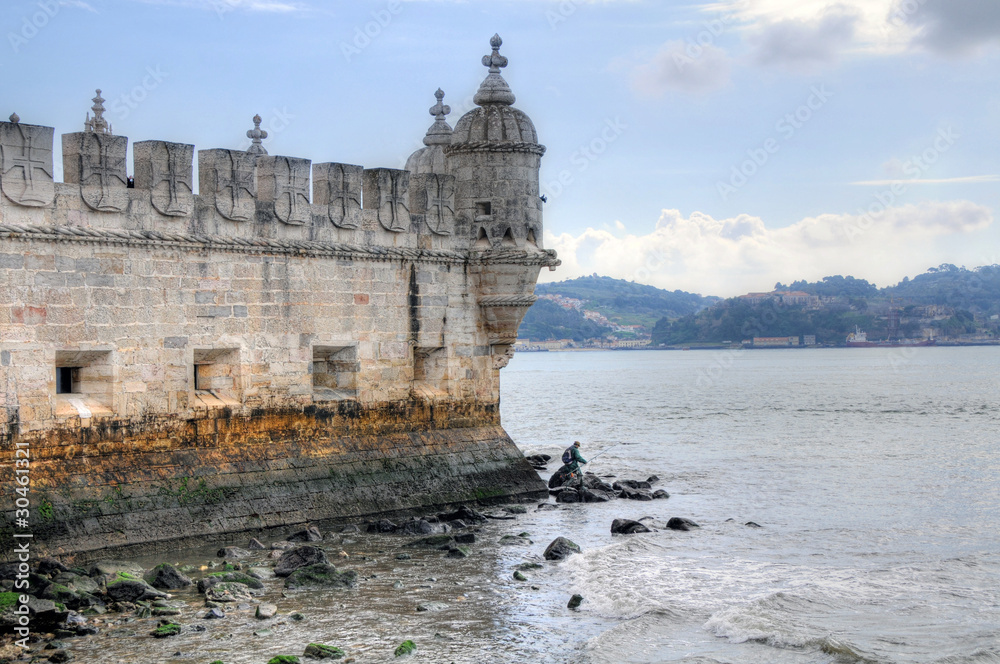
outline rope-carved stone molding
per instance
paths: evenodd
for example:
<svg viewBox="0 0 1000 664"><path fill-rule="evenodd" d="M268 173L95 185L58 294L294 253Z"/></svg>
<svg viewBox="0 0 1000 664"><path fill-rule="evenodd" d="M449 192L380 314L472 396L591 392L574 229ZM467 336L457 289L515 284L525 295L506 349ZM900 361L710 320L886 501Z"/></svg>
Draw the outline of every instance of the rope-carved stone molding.
<svg viewBox="0 0 1000 664"><path fill-rule="evenodd" d="M445 154L455 154L467 152L522 152L535 154L541 157L545 153L546 147L535 143L517 142L512 141L508 142L492 142L482 141L450 145L444 148Z"/></svg>
<svg viewBox="0 0 1000 664"><path fill-rule="evenodd" d="M199 251L210 250L234 253L261 253L343 258L383 261L403 260L438 263L505 264L556 266L561 264L552 250L541 253L521 251L473 252L370 246L295 240L251 239L143 230L102 229L72 226L26 226L0 223L0 238L11 240L88 243L136 246L155 246Z"/></svg>
<svg viewBox="0 0 1000 664"><path fill-rule="evenodd" d="M537 301L538 297L532 294L530 295L493 295L481 297L477 301L478 305L482 307L530 307Z"/></svg>

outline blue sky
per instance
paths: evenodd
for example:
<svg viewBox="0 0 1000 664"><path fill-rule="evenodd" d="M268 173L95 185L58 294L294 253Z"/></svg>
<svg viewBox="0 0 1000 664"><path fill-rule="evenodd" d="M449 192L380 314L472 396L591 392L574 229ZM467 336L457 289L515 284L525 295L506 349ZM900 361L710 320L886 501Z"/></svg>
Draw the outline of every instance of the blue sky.
<svg viewBox="0 0 1000 664"><path fill-rule="evenodd" d="M847 273L885 286L944 262L970 266L1000 263L1000 235L994 217L1000 203L1000 1L983 0L756 0L667 2L650 0L449 0L354 2L295 0L6 0L0 10L3 117L16 110L23 122L55 126L57 135L80 130L96 87L102 89L114 131L135 141L157 139L194 143L197 149L246 146L252 115L262 115L269 153L374 166L400 167L432 122L433 91L444 88L453 126L486 73L480 62L495 31L504 38L505 76L548 149L541 176L545 205L546 246L560 252L564 267L542 277L551 280L596 273L705 294L729 295L771 288L775 282Z"/></svg>

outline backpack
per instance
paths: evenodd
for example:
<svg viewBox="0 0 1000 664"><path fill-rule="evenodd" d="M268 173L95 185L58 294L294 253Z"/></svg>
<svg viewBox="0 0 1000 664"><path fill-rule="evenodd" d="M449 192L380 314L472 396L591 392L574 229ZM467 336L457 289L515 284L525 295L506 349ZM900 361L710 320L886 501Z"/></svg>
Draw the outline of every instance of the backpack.
<svg viewBox="0 0 1000 664"><path fill-rule="evenodd" d="M573 460L572 448L568 448L563 452L562 459L562 464L566 465L570 464Z"/></svg>

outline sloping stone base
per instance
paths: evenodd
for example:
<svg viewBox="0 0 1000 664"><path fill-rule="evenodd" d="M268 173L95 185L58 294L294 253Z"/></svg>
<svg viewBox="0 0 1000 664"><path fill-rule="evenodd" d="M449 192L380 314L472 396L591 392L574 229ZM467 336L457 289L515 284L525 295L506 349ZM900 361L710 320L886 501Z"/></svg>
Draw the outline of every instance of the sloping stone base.
<svg viewBox="0 0 1000 664"><path fill-rule="evenodd" d="M544 484L499 424L496 407L452 402L434 404L414 401L365 408L348 401L326 410L311 408L303 412L261 410L237 417L221 409L196 420L153 420L136 423L108 422L91 427L26 434L14 439L31 442L33 555L76 554L78 559L113 553L138 555L175 547L226 540L237 536L281 531L296 524L354 520L379 514L420 511L463 502L529 499L548 495Z"/></svg>

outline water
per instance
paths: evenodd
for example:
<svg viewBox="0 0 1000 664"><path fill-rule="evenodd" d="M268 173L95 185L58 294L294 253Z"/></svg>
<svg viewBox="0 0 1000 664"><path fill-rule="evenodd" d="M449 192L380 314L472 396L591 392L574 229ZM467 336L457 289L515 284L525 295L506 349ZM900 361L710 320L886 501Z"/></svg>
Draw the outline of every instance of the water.
<svg viewBox="0 0 1000 664"><path fill-rule="evenodd" d="M618 444L592 463L592 469L640 479L654 472L673 496L666 502L580 506L588 551L568 563L574 589L589 598L583 607L615 624L586 640L575 662L1000 662L1000 364L999 348L916 348L912 349L771 350L707 352L549 353L517 356L503 376L504 422L510 434L527 450L554 453L579 438L585 453ZM612 517L644 515L692 517L703 529L614 539L605 533Z"/></svg>
<svg viewBox="0 0 1000 664"><path fill-rule="evenodd" d="M225 621L202 621L199 595L179 592L180 622L205 626L206 632L153 641L148 621L121 622L113 615L97 637L73 640L77 661L194 663L222 659L228 664L260 663L277 654L301 654L305 644L315 640L344 647L358 662L391 662L393 648L408 637L419 647L407 661L466 664L815 663L1000 663L1000 348L913 348L658 352L652 351L517 354L502 374L503 424L523 450L558 455L574 440L582 440L584 457L606 449L587 469L637 480L656 473L670 500L563 506L485 525L469 559L446 559L437 551L412 551L412 560L395 559L407 537L338 535L327 543L332 557L342 549L351 557L338 562L363 576L356 591L282 592L280 584L270 583L266 600L278 603L280 617L265 624L253 620L251 608L231 609ZM645 517L661 523L672 516L688 517L703 526L690 532L661 531L633 536L610 536L612 519ZM582 545L584 553L528 573L527 583L511 579L517 564L538 560L547 543L562 534ZM215 550L177 552L172 562L205 563ZM500 535L528 532L531 544L500 546ZM565 608L573 592L586 597L578 612ZM429 601L441 602L442 611L418 612L417 605ZM286 618L295 609L308 617L299 624Z"/></svg>

